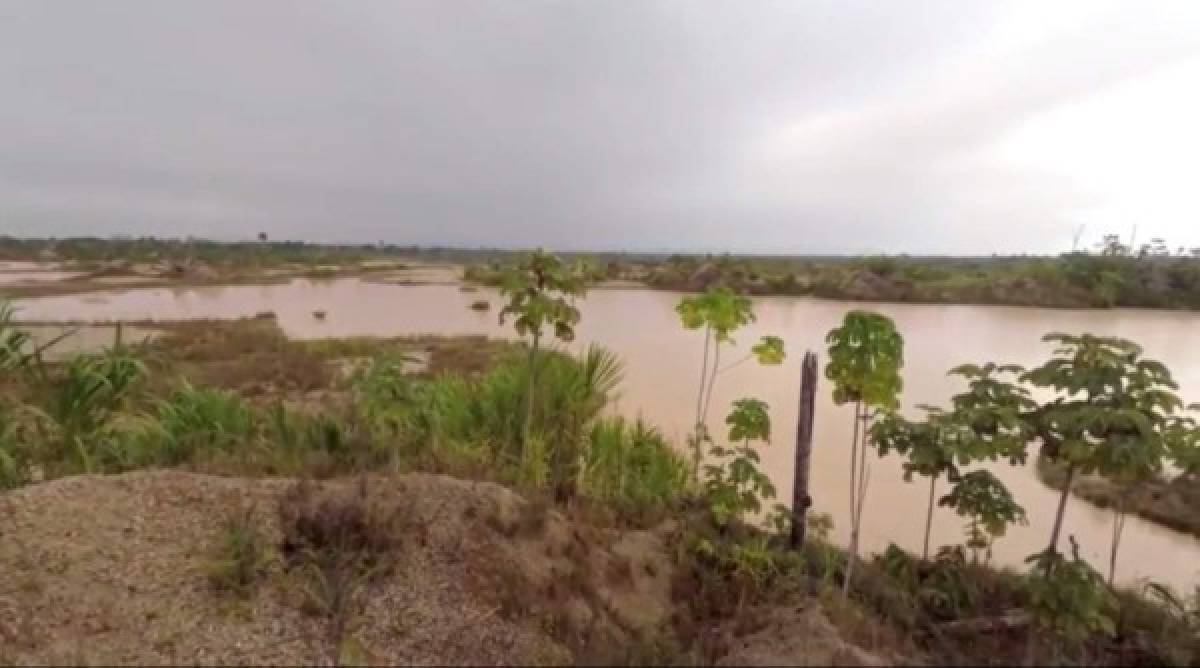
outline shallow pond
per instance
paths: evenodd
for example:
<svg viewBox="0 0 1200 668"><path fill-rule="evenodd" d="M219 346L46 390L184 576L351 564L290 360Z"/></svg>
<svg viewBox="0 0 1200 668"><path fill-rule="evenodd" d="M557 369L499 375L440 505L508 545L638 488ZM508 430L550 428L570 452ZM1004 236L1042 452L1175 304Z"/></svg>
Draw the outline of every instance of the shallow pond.
<svg viewBox="0 0 1200 668"><path fill-rule="evenodd" d="M402 286L341 279L329 281L299 280L279 285L144 289L20 301L20 317L41 320L232 318L273 310L283 331L301 338L430 333L511 336L511 329L497 324L499 300L493 291L462 292L453 285ZM1039 339L1047 331L1088 332L1132 338L1173 370L1186 400L1200 401L1200 349L1194 337L1200 314L1133 310L1085 311L954 305L875 304L868 306L893 317L906 340L904 406L944 403L959 387L945 372L959 363L997 361L1035 365L1051 352ZM692 422L704 335L681 329L673 309L680 295L644 289L597 289L581 303L583 318L575 348L595 341L617 352L627 365L619 409L631 415L642 414L681 445ZM726 359L737 360L761 334L778 334L786 340L790 358L781 367L759 367L750 363L732 367L718 382L711 424L718 425L729 400L751 394L771 404L776 441L764 451L764 464L784 497L790 497L794 433L801 355L806 348L824 355L824 335L850 309L865 305L781 297L756 299L757 323L736 335L741 347ZM905 483L898 458L871 460L870 486L864 516L864 548L878 552L891 540L911 550L920 550L928 488L920 482ZM1126 527L1117 574L1123 582L1146 577L1186 590L1200 581L1200 540L1131 517ZM848 451L851 409L833 406L827 386L819 391L811 480L815 510L834 514L837 540L847 540ZM1029 526L1015 527L995 547L996 562L1020 567L1024 557L1046 546L1058 494L1036 480L1031 462L1027 468L994 467L1029 513ZM1072 498L1063 535L1075 534L1085 555L1105 572L1111 529L1111 513ZM933 545L962 542L963 521L951 513L938 510L934 526ZM468 307L479 298L492 301L492 310L481 312Z"/></svg>

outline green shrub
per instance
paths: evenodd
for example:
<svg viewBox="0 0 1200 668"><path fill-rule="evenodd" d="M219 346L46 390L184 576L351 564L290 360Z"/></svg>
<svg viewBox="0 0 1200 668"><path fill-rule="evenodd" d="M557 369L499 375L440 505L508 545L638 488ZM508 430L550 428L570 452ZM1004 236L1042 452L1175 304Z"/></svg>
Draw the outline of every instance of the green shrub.
<svg viewBox="0 0 1200 668"><path fill-rule="evenodd" d="M586 497L615 504L622 510L637 512L651 512L668 508L680 498L688 483L690 466L666 441L658 430L639 419L632 423L621 417L607 417L599 420L591 427L583 453L581 473L581 493Z"/></svg>
<svg viewBox="0 0 1200 668"><path fill-rule="evenodd" d="M112 428L114 419L126 405L134 390L145 374L145 366L127 348L117 347L98 355L78 355L67 362L64 368L39 382L35 398L38 404L34 409L39 438L36 456L48 477L95 470L94 458L109 448L113 438Z"/></svg>
<svg viewBox="0 0 1200 668"><path fill-rule="evenodd" d="M155 416L162 439L160 463L171 465L186 461L196 450L209 449L229 451L246 442L252 436L254 429L254 418L250 407L238 396L230 392L207 388L194 388L186 384L168 398L155 403Z"/></svg>
<svg viewBox="0 0 1200 668"><path fill-rule="evenodd" d="M255 437L255 416L249 405L236 394L212 388L197 388L185 383L167 397L153 402L150 412L133 426L122 430L114 439L103 460L106 470L127 470L150 466L176 466L193 461L199 454L227 453L248 447Z"/></svg>
<svg viewBox="0 0 1200 668"><path fill-rule="evenodd" d="M537 365L537 391L534 396L528 442L524 437L529 368L524 356L515 354L502 358L489 371L472 378L443 374L431 379L415 379L402 374L397 360L377 360L354 380L356 403L374 432L395 440L401 454L437 464L494 462L493 470L503 479L526 481L537 487L550 484L569 493L579 475L579 469L592 426L612 396L621 376L620 364L610 352L594 346L577 358L556 351L541 352Z"/></svg>

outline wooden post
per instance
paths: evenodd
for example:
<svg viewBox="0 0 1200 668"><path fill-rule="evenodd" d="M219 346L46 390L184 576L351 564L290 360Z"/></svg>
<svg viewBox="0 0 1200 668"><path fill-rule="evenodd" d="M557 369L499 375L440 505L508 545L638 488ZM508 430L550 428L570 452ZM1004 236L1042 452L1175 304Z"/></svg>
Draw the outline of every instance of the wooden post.
<svg viewBox="0 0 1200 668"><path fill-rule="evenodd" d="M795 456L794 477L792 504L792 517L791 548L799 549L804 545L806 526L806 511L812 504L808 489L815 410L814 406L817 386L817 356L811 352L806 352L802 366L802 371Z"/></svg>

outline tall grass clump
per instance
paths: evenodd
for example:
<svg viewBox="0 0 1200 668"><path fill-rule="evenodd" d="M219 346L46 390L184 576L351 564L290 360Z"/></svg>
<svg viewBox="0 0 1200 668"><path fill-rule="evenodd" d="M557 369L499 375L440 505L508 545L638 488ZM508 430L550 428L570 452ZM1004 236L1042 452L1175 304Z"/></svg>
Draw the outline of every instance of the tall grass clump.
<svg viewBox="0 0 1200 668"><path fill-rule="evenodd" d="M127 405L132 394L145 375L145 366L128 348L118 345L100 354L83 354L73 357L62 369L42 377L35 392L35 405L30 407L40 437L38 455L47 476L94 472L96 468L96 454L110 447L114 437L113 421Z"/></svg>
<svg viewBox="0 0 1200 668"><path fill-rule="evenodd" d="M177 466L194 460L199 454L228 453L247 446L253 441L256 429L255 416L249 405L241 397L229 392L213 388L197 388L185 382L165 398L156 400L139 428L125 433L113 449L109 468L123 470L149 466Z"/></svg>
<svg viewBox="0 0 1200 668"><path fill-rule="evenodd" d="M661 504L681 487L676 457L659 434L642 423L630 424L614 418L601 419L605 408L615 396L623 371L618 357L603 348L592 346L576 357L557 351L545 351L538 360L536 394L529 398L528 365L519 353L500 359L492 369L476 377L445 375L423 381L399 374L393 361L379 360L361 374L355 384L356 402L381 440L394 439L397 459L416 459L419 464L439 468L472 467L531 489L548 489L562 502L582 492L637 504Z"/></svg>
<svg viewBox="0 0 1200 668"><path fill-rule="evenodd" d="M612 504L623 510L659 511L667 508L684 493L689 480L690 466L669 444L658 430L640 419L631 422L619 416L602 418L594 423L589 431L581 461L580 490L584 497Z"/></svg>
<svg viewBox="0 0 1200 668"><path fill-rule="evenodd" d="M290 409L282 403L275 403L262 418L261 444L252 454L256 459L256 468L273 474L306 475L321 478L340 473L375 469L388 463L391 454L385 446L394 439L379 436L363 418L360 410L335 408L316 412Z"/></svg>
<svg viewBox="0 0 1200 668"><path fill-rule="evenodd" d="M27 354L26 348L30 340L29 333L14 327L15 309L6 302L0 302L0 370L7 372L15 369L23 364Z"/></svg>

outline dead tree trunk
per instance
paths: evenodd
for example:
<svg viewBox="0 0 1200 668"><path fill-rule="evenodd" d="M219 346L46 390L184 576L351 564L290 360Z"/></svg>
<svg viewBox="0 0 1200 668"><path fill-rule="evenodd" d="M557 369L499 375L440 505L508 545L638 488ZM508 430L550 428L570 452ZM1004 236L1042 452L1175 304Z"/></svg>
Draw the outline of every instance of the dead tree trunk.
<svg viewBox="0 0 1200 668"><path fill-rule="evenodd" d="M802 366L802 371L795 456L792 510L791 547L798 550L802 547L805 539L806 523L806 511L812 505L808 487L815 409L815 401L817 381L817 359L814 353L806 352Z"/></svg>

